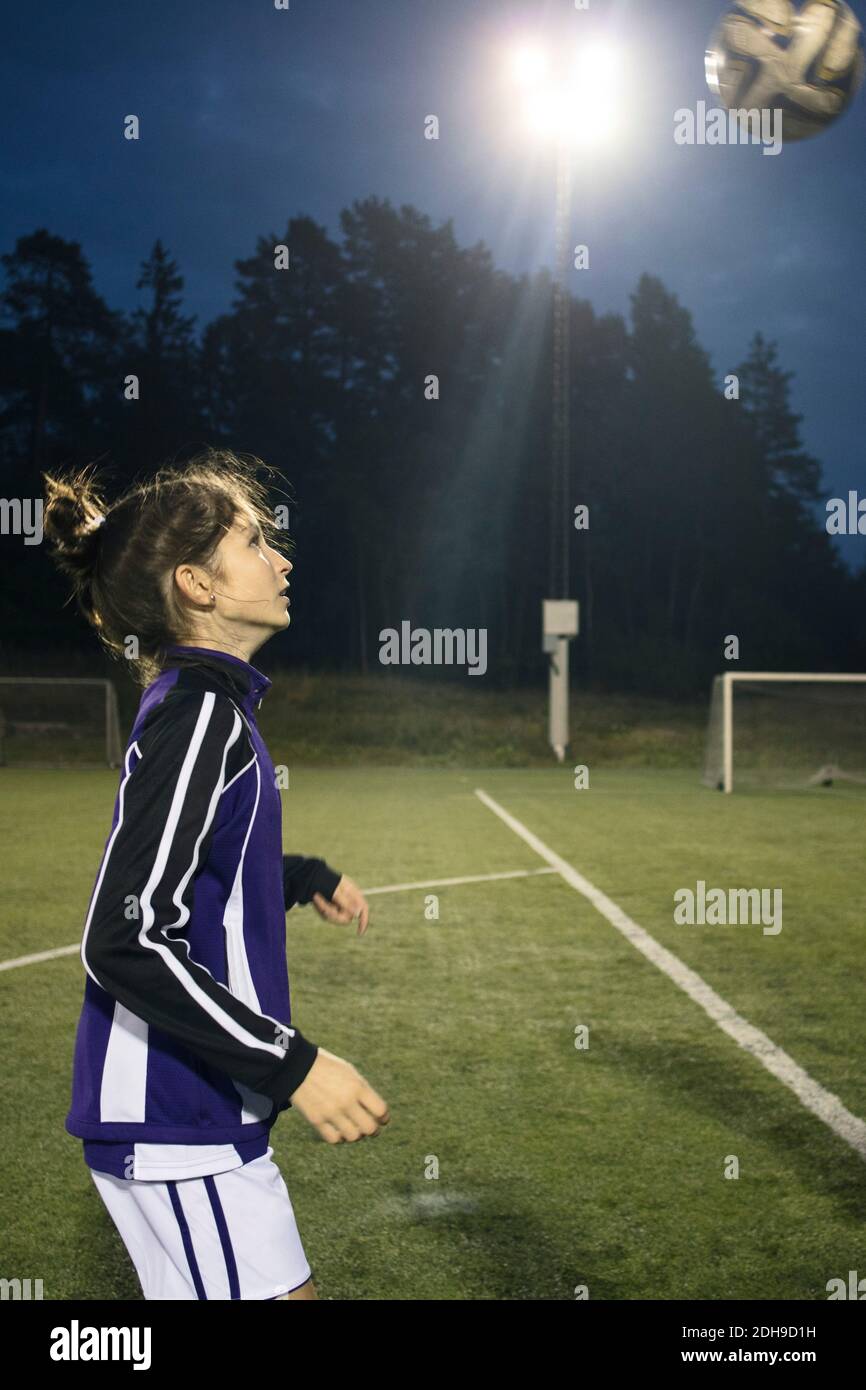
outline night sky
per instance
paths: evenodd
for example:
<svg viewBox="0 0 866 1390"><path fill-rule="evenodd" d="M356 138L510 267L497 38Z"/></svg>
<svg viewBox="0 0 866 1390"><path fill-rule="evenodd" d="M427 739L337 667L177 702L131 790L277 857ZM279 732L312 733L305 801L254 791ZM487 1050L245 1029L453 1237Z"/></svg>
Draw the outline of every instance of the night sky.
<svg viewBox="0 0 866 1390"><path fill-rule="evenodd" d="M725 4L708 0L594 0L587 14L560 0L293 0L287 13L266 0L128 4L110 0L25 4L3 4L0 249L40 227L81 243L97 288L112 308L133 309L139 266L159 236L185 278L185 307L200 327L232 303L234 259L251 255L259 234L281 239L290 217L307 213L339 241L339 210L371 195L416 207L437 225L452 217L458 244L487 243L497 265L516 274L553 263L553 158L520 134L503 71L505 55L516 39L604 36L621 52L628 83L622 136L615 146L575 159L572 241L589 243L593 268L573 276L573 292L601 311L625 312L641 272L657 274L693 315L698 339L710 355L718 381L743 358L756 329L778 342L781 367L795 371L791 402L804 417L804 443L824 464L827 497L866 484L862 462L864 374L864 203L866 91L833 129L770 158L758 146L682 147L673 142L674 111L703 99L716 106L704 80L704 47ZM142 118L142 139L136 143L123 139L122 120L131 111ZM434 112L442 122L439 142L423 139L423 119ZM848 561L861 564L866 537L843 542ZM866 20L862 0L851 7Z"/></svg>

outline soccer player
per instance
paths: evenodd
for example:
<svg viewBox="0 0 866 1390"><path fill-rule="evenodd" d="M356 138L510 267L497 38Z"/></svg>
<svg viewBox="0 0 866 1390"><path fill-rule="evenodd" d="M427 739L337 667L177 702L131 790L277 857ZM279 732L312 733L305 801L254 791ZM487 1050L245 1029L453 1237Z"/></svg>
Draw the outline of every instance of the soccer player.
<svg viewBox="0 0 866 1390"><path fill-rule="evenodd" d="M72 579L79 606L111 654L127 658L144 689L126 750L111 827L90 899L80 951L87 979L76 1041L68 1131L83 1140L84 1160L136 1268L145 1299L309 1299L317 1296L285 1182L273 1159L268 1135L280 1111L294 1106L328 1143L352 1142L378 1133L391 1119L387 1104L350 1063L314 1044L291 1021L284 913L296 903L312 903L328 921L368 925L369 907L358 886L319 858L282 854L282 807L273 764L256 724L256 712L271 683L250 661L269 636L289 626L288 576L294 566L267 540L276 534L254 466L223 450L206 450L182 469L165 468L106 507L89 469L62 478L45 474L44 529L59 567Z"/></svg>

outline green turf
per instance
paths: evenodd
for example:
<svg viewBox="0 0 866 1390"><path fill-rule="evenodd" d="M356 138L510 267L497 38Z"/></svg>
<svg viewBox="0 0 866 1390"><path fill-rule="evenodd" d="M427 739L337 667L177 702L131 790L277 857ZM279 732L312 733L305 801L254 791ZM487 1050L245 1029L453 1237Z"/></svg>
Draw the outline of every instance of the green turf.
<svg viewBox="0 0 866 1390"><path fill-rule="evenodd" d="M294 1017L309 1037L355 1063L391 1105L393 1121L378 1139L331 1148L298 1114L283 1114L272 1136L321 1297L336 1299L568 1299L585 1283L592 1299L825 1299L828 1279L866 1270L866 1164L557 875L374 896L367 937L296 908L286 919ZM574 791L568 769L425 769L294 768L285 798L285 850L320 854L367 888L397 882L540 867L542 861L472 793L479 785L701 976L855 1114L866 1118L866 1016L863 1009L862 798L841 788L725 797L701 788L695 772L623 770L592 774L590 791ZM0 973L3 1031L2 1277L43 1278L45 1298L140 1298L134 1271L63 1122L84 972L75 955ZM77 942L110 817L116 774L4 770L1 822L6 866L2 959ZM765 937L758 926L676 926L672 894L699 879L714 887L781 887L784 897L783 931ZM424 918L425 893L439 892L439 921ZM577 1024L590 1027L589 1050L573 1047ZM729 1154L740 1160L738 1180L722 1176Z"/></svg>

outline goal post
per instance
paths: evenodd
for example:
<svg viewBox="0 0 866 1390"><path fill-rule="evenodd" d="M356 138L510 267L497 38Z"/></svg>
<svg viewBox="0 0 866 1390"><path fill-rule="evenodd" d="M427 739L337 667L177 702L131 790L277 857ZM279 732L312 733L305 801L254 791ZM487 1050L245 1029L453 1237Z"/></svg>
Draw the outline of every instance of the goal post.
<svg viewBox="0 0 866 1390"><path fill-rule="evenodd" d="M866 785L866 674L838 674L791 672L729 672L715 677L712 688L702 783L730 794L736 777L738 785L769 785L799 787L843 781Z"/></svg>
<svg viewBox="0 0 866 1390"><path fill-rule="evenodd" d="M16 763L56 767L92 763L104 763L113 768L121 766L123 755L116 688L109 679L47 677L0 677L0 767Z"/></svg>

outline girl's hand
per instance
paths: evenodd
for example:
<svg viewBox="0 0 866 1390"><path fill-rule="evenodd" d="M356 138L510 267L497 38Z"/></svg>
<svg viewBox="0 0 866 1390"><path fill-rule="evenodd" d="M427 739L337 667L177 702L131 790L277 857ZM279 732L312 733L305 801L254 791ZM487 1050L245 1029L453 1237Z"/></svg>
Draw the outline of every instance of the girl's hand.
<svg viewBox="0 0 866 1390"><path fill-rule="evenodd" d="M329 1143L354 1142L369 1136L376 1137L391 1118L387 1102L368 1083L352 1064L320 1046L314 1062L305 1079L291 1095L291 1102Z"/></svg>
<svg viewBox="0 0 866 1390"><path fill-rule="evenodd" d="M369 917L369 907L363 894L354 881L344 875L340 879L330 902L320 893L314 893L312 902L321 916L330 921L345 923L351 922L355 916L359 914L358 936L362 935L366 931Z"/></svg>

